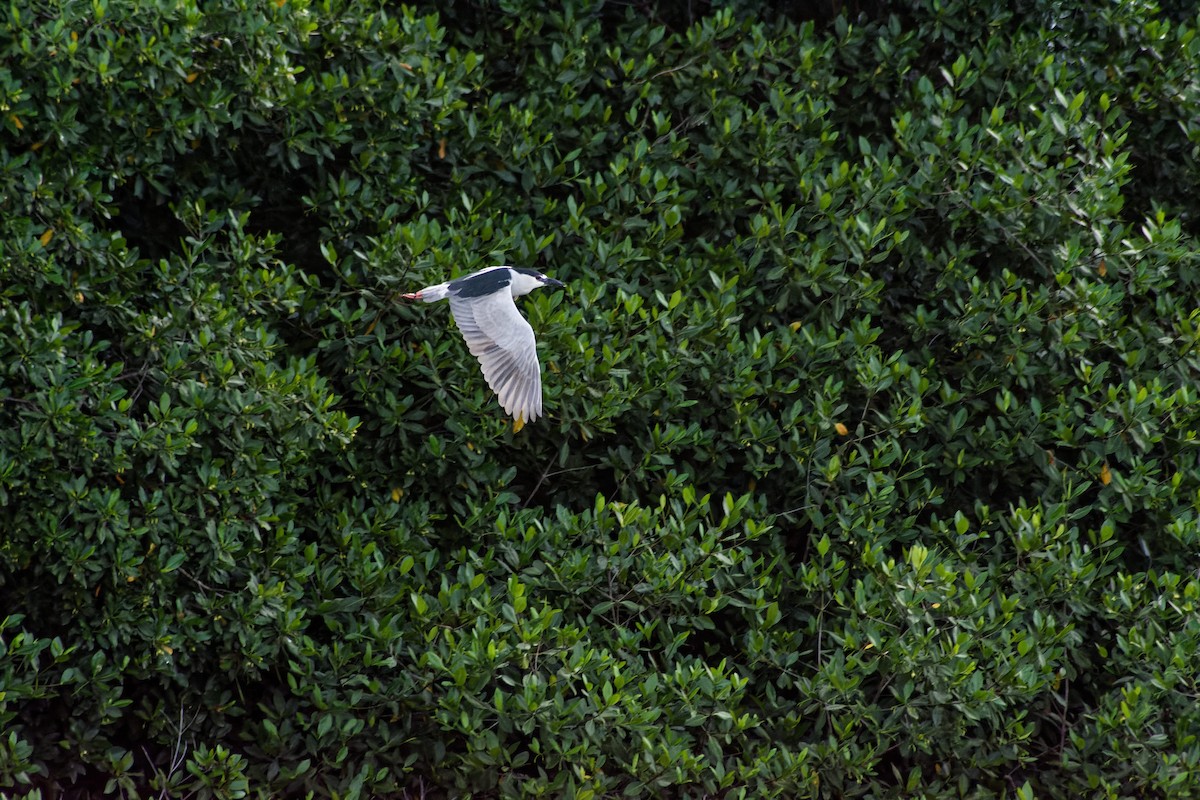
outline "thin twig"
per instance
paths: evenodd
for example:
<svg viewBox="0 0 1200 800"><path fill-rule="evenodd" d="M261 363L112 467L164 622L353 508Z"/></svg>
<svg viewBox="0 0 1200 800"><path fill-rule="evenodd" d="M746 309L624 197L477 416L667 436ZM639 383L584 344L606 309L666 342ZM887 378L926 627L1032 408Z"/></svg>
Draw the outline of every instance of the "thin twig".
<svg viewBox="0 0 1200 800"><path fill-rule="evenodd" d="M694 58L678 66L658 72L652 76L649 80L654 80L660 77L680 71L692 66L698 62L699 58Z"/></svg>
<svg viewBox="0 0 1200 800"><path fill-rule="evenodd" d="M522 504L521 509L527 507L547 478L578 471L595 468L595 465L588 465L549 472L550 463L542 474L534 488Z"/></svg>
<svg viewBox="0 0 1200 800"><path fill-rule="evenodd" d="M533 489L522 504L521 508L523 509L527 507L540 488L543 483L547 478L550 468L553 463L553 457L550 458L537 483Z"/></svg>
<svg viewBox="0 0 1200 800"><path fill-rule="evenodd" d="M1069 677L1065 677L1064 682L1064 686L1063 707L1060 725L1060 743L1059 756L1065 751L1065 747L1067 732L1067 718L1069 703L1069 695L1070 681Z"/></svg>

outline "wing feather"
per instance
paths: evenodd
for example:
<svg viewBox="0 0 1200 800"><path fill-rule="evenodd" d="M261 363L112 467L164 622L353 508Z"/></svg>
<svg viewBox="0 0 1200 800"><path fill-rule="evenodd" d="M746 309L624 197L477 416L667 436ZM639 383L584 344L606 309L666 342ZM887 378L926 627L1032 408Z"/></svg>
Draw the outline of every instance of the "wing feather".
<svg viewBox="0 0 1200 800"><path fill-rule="evenodd" d="M510 291L506 288L487 296L466 298L451 294L450 303L453 316L472 354L479 360L485 380L498 397L500 404L508 414L527 423L542 415L540 365L537 357L535 336L531 326L518 310Z"/></svg>

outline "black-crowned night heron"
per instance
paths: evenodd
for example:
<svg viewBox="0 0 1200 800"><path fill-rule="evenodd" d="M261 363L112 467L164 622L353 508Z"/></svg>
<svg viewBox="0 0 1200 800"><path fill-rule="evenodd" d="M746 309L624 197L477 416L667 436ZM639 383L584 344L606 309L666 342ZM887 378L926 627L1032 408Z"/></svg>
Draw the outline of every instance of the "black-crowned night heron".
<svg viewBox="0 0 1200 800"><path fill-rule="evenodd" d="M542 414L540 368L533 329L517 309L514 298L546 285L561 287L565 285L535 270L501 266L486 268L455 280L427 287L416 292L402 295L405 299L433 302L449 298L453 317L473 355L480 361L484 377L506 412L514 417L517 430Z"/></svg>

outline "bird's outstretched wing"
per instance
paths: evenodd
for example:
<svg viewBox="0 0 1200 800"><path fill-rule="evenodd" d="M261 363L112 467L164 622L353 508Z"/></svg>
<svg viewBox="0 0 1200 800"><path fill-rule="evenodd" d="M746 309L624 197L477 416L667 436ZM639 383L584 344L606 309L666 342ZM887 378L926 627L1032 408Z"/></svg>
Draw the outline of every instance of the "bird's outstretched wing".
<svg viewBox="0 0 1200 800"><path fill-rule="evenodd" d="M510 291L503 289L483 297L463 298L450 294L451 312L471 352L480 361L485 379L497 396L501 405L507 413L525 424L542 415L542 398L539 361L537 357L535 336L531 326L519 312Z"/></svg>

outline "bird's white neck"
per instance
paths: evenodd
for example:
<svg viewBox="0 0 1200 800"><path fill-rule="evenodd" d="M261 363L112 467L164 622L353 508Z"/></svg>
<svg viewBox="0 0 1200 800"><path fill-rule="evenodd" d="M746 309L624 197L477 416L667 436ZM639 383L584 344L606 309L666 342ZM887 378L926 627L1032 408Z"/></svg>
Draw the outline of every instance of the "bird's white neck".
<svg viewBox="0 0 1200 800"><path fill-rule="evenodd" d="M529 293L542 285L541 281L536 278L526 274L513 270L511 274L511 279L510 286L511 292L514 297L521 296Z"/></svg>

